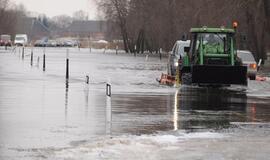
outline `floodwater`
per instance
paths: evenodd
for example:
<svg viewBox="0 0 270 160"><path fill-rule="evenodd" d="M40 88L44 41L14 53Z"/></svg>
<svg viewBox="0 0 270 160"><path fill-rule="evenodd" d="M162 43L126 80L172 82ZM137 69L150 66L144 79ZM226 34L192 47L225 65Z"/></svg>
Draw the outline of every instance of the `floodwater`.
<svg viewBox="0 0 270 160"><path fill-rule="evenodd" d="M58 160L109 159L143 159L147 160L194 159L211 159L215 160L232 159L270 159L270 82L260 82L250 81L248 88L236 86L225 88L204 88L183 86L179 89L160 85L155 81L161 74L166 72L166 59L160 60L153 56L134 56L121 53L117 55L112 51L94 50L90 53L88 49L81 49L80 51L76 48L69 49L70 72L70 78L67 82L65 78L66 53L66 49L47 48L45 51L46 55L46 68L43 72L42 58L44 50L40 48L34 48L33 66L30 65L30 57L31 49L27 47L23 60L21 55L22 49L17 48L13 51L0 49L0 160L34 160L39 159ZM106 83L111 83L112 93L111 99L106 96ZM90 83L86 84L86 76L90 76ZM112 112L107 111L110 106Z"/></svg>

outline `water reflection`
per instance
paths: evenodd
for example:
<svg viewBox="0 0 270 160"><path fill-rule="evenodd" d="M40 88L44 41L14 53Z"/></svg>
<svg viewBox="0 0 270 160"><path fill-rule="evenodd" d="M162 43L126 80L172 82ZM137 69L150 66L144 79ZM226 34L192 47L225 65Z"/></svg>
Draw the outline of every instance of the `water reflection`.
<svg viewBox="0 0 270 160"><path fill-rule="evenodd" d="M181 106L181 110L213 110L217 111L224 110L234 110L232 111L241 110L245 110L247 106L247 96L245 92L239 91L235 91L226 89L212 88L181 88L178 96L179 106Z"/></svg>
<svg viewBox="0 0 270 160"><path fill-rule="evenodd" d="M86 83L84 91L85 97L85 115L86 119L88 115L89 110L88 112L89 108L89 85L87 84Z"/></svg>
<svg viewBox="0 0 270 160"><path fill-rule="evenodd" d="M167 95L114 95L113 104L114 122L114 130L137 134L144 133L152 133L158 131L179 130L183 129L191 131L202 129L220 129L229 127L231 122L247 121L250 119L247 115L247 96L245 92L239 91L233 91L226 89L202 88L188 88L186 87L176 91Z"/></svg>
<svg viewBox="0 0 270 160"><path fill-rule="evenodd" d="M68 99L69 85L69 81L70 80L66 79L65 86L65 120L67 123L68 111Z"/></svg>
<svg viewBox="0 0 270 160"><path fill-rule="evenodd" d="M175 102L174 107L174 113L173 120L174 126L174 130L178 130L178 95L179 91L178 89L175 93L175 99L174 104Z"/></svg>
<svg viewBox="0 0 270 160"><path fill-rule="evenodd" d="M230 126L230 122L237 121L247 121L246 115L247 103L247 96L245 92L239 91L232 91L227 89L207 88L182 88L178 95L178 109L184 113L179 112L178 116L182 117L181 120L181 125L178 125L179 128L184 129L188 129L191 131L199 129L203 129L210 128L215 129L226 128Z"/></svg>

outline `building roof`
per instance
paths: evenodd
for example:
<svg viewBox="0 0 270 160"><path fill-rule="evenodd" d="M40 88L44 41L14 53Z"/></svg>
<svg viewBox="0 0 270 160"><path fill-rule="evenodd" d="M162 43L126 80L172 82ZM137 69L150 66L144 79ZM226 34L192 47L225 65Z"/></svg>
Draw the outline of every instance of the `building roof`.
<svg viewBox="0 0 270 160"><path fill-rule="evenodd" d="M71 25L68 27L68 31L70 32L79 33L90 33L105 32L107 28L106 23L105 21L73 21Z"/></svg>

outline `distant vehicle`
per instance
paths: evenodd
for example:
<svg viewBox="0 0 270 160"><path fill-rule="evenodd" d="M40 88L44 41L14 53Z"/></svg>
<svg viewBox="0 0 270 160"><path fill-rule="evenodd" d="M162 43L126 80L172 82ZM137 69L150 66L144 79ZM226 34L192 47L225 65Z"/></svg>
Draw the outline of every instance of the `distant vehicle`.
<svg viewBox="0 0 270 160"><path fill-rule="evenodd" d="M63 46L66 47L73 47L77 46L77 42L72 40L68 40L64 41L64 42Z"/></svg>
<svg viewBox="0 0 270 160"><path fill-rule="evenodd" d="M48 44L48 39L49 38L45 37L39 40L35 41L34 46L37 47L46 47Z"/></svg>
<svg viewBox="0 0 270 160"><path fill-rule="evenodd" d="M56 46L59 47L63 47L64 46L64 42L61 40L56 40Z"/></svg>
<svg viewBox="0 0 270 160"><path fill-rule="evenodd" d="M246 66L247 66L248 69L247 74L250 79L250 80L254 80L256 79L257 71L257 64L253 55L250 51L244 50L238 50L237 53L238 58L240 58L243 65Z"/></svg>
<svg viewBox="0 0 270 160"><path fill-rule="evenodd" d="M102 44L108 44L109 42L105 40L100 40L98 41L97 42L97 43Z"/></svg>
<svg viewBox="0 0 270 160"><path fill-rule="evenodd" d="M47 47L57 47L57 41L55 40L49 40L47 44Z"/></svg>
<svg viewBox="0 0 270 160"><path fill-rule="evenodd" d="M1 35L0 38L0 46L12 46L11 37L10 35Z"/></svg>
<svg viewBox="0 0 270 160"><path fill-rule="evenodd" d="M180 58L181 56L182 58L187 54L184 52L184 48L187 47L191 46L190 45L190 40L185 41L179 40L178 42L177 40L171 52L170 53L169 57L168 70L168 74L174 76L176 75L176 70L179 64L178 65L178 61Z"/></svg>
<svg viewBox="0 0 270 160"><path fill-rule="evenodd" d="M34 46L37 47L46 47L47 43L41 40L37 40L36 42L35 40Z"/></svg>
<svg viewBox="0 0 270 160"><path fill-rule="evenodd" d="M25 34L17 34L15 37L14 44L18 46L26 46L28 43L28 36Z"/></svg>

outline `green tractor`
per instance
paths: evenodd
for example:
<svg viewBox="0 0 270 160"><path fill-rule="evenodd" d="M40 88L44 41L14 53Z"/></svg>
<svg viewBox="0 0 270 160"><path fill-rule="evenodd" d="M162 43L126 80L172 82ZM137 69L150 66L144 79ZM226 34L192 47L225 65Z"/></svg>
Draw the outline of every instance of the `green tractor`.
<svg viewBox="0 0 270 160"><path fill-rule="evenodd" d="M223 27L219 28L210 28L204 27L202 28L191 28L191 43L190 47L185 47L185 52L187 53L184 57L180 57L179 62L179 76L182 84L190 85L209 86L219 86L242 85L247 86L247 67L242 65L240 59L237 57L236 50L235 29L228 29Z"/></svg>

